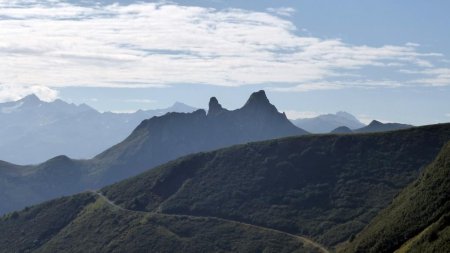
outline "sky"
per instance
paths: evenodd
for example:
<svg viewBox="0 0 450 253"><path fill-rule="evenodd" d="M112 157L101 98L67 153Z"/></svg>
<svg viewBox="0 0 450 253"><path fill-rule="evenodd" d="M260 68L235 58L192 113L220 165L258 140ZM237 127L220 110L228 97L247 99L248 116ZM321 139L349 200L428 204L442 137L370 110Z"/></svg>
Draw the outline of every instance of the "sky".
<svg viewBox="0 0 450 253"><path fill-rule="evenodd" d="M450 121L450 14L450 1L442 0L379 0L375 1L345 0L338 1L312 0L243 1L225 0L135 1L27 0L0 0L0 102L16 100L33 92L46 102L58 98L75 103L86 103L101 111L129 111L167 107L177 101L201 108L206 108L210 97L215 95L224 107L232 109L241 107L252 92L264 89L272 103L291 118L302 118L340 111L350 112L366 123L373 119L419 125Z"/></svg>

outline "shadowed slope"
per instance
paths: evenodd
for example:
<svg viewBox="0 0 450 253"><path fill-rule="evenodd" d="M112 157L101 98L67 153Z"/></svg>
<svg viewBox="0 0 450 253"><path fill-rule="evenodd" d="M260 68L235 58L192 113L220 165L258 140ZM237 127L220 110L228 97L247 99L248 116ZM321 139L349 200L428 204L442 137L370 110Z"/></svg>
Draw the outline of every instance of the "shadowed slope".
<svg viewBox="0 0 450 253"><path fill-rule="evenodd" d="M450 142L443 149L434 162L428 166L419 178L400 193L388 208L379 213L375 219L348 245L341 252L392 252L397 249L409 239L413 238L409 246L404 245L404 252L434 252L434 249L440 252L448 252L450 247Z"/></svg>
<svg viewBox="0 0 450 253"><path fill-rule="evenodd" d="M246 224L207 217L195 217L138 212L118 208L104 199L91 193L85 193L48 202L8 216L3 217L0 221L0 252L24 251L45 252L186 252L301 252L309 253L324 252L314 246L288 234Z"/></svg>
<svg viewBox="0 0 450 253"><path fill-rule="evenodd" d="M397 193L417 177L421 168L432 161L444 143L450 139L449 125L436 125L395 132L372 134L313 136L282 139L237 146L217 151L192 155L169 163L139 176L105 188L103 191L108 198L128 209L170 213L220 217L273 228L310 237L326 245L334 245L347 239L358 232L375 216L378 211L387 206Z"/></svg>

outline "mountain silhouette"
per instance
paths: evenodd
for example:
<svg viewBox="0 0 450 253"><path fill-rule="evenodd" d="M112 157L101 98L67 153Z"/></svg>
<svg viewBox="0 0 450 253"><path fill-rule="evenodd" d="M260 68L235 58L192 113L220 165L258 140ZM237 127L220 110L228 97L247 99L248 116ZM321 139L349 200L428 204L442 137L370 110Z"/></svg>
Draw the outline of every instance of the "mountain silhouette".
<svg viewBox="0 0 450 253"><path fill-rule="evenodd" d="M216 149L237 144L289 136L307 134L307 132L294 126L291 122L270 103L263 90L252 94L246 103L242 108L231 111L222 108L216 98L211 98L208 113L204 110L198 110L192 113L170 113L162 117L156 117L143 121L133 132L130 136L123 141L95 157L94 160L103 167L108 168L108 172L102 174L101 186L138 173L149 168L187 154Z"/></svg>
<svg viewBox="0 0 450 253"><path fill-rule="evenodd" d="M366 126L359 121L356 117L346 112L341 111L334 114L327 114L316 116L318 117L293 120L292 121L295 125L309 132L314 133L328 133L337 128L342 126L346 126L350 129L356 129Z"/></svg>
<svg viewBox="0 0 450 253"><path fill-rule="evenodd" d="M5 182L0 188L5 187L0 195L0 200L3 204L0 208L0 212L10 211L27 205L59 196L75 193L87 189L97 188L129 177L184 155L221 148L227 146L255 141L272 139L282 137L306 134L307 132L294 126L290 121L271 104L262 90L251 95L246 104L240 109L229 111L224 109L219 110L218 102L212 99L210 114L201 109L191 113L168 113L162 116L156 116L141 122L139 126L124 140L89 160L73 160L63 156L59 156L36 166L19 166L6 163L0 164L0 171L11 171L13 166L17 172L14 176L0 174L0 179Z"/></svg>
<svg viewBox="0 0 450 253"><path fill-rule="evenodd" d="M373 120L370 124L364 127L357 129L356 129L352 132L358 133L362 133L379 132L392 131L410 128L414 126L410 125L397 123L383 123L379 121L375 120Z"/></svg>
<svg viewBox="0 0 450 253"><path fill-rule="evenodd" d="M346 133L353 133L353 131L349 128L345 126L340 126L342 127L339 127L330 132L331 133L335 133L339 134Z"/></svg>

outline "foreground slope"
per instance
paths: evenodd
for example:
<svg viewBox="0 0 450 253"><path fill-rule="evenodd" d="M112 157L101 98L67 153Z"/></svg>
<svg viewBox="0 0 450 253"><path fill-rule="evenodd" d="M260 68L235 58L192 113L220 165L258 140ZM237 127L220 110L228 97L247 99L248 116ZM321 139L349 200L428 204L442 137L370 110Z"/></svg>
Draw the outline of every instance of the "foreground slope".
<svg viewBox="0 0 450 253"><path fill-rule="evenodd" d="M123 141L100 154L93 159L85 160L72 160L65 156L59 156L37 166L19 166L7 163L0 163L0 214L60 196L73 194L88 189L98 188L129 177L184 155L216 149L236 144L281 137L306 134L304 130L297 128L269 102L263 90L252 94L247 102L242 108L232 111L222 108L215 97L211 99L209 111L200 110L190 113L170 113L160 117L154 117L144 121Z"/></svg>
<svg viewBox="0 0 450 253"><path fill-rule="evenodd" d="M433 163L429 165L417 180L400 193L388 207L377 215L367 228L366 228L350 243L343 248L341 252L392 252L399 249L399 252L450 252L450 143L448 143Z"/></svg>
<svg viewBox="0 0 450 253"><path fill-rule="evenodd" d="M139 176L105 188L103 192L107 197L125 208L134 210L226 218L277 229L310 237L325 245L332 246L346 240L357 233L383 208L387 206L397 193L415 179L422 168L432 161L441 148L450 138L450 124L416 128L394 132L370 134L313 136L296 137L243 145L207 153L198 154L174 161Z"/></svg>
<svg viewBox="0 0 450 253"><path fill-rule="evenodd" d="M325 252L308 242L294 236L281 232L232 221L206 217L196 217L137 212L120 208L94 193L84 193L72 197L64 198L45 203L4 217L0 221L0 252L170 252Z"/></svg>

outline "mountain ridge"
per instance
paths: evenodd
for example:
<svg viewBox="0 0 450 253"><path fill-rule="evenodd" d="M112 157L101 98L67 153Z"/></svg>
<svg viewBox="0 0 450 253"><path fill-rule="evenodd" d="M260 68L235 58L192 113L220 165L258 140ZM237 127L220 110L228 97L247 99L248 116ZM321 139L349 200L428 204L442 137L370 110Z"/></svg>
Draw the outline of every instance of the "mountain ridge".
<svg viewBox="0 0 450 253"><path fill-rule="evenodd" d="M360 133L377 132L392 131L410 128L414 126L411 125L398 123L383 123L379 121L375 120L373 120L367 126L357 129L354 130L355 133Z"/></svg>
<svg viewBox="0 0 450 253"><path fill-rule="evenodd" d="M356 117L346 112L340 111L335 114L326 114L320 115L316 117L292 120L295 125L308 131L312 133L328 133L337 128L343 126L345 126L351 129L355 129L360 128L366 126L359 121Z"/></svg>
<svg viewBox="0 0 450 253"><path fill-rule="evenodd" d="M0 199L9 204L0 207L0 212L10 211L31 204L59 196L76 193L87 189L98 188L134 175L158 165L188 154L207 151L237 144L289 136L306 134L306 132L296 127L266 99L261 98L266 94L260 91L258 96L265 104L262 109L257 106L247 106L231 111L225 110L221 113L216 115L208 115L205 110L200 109L191 113L169 113L162 116L156 116L141 122L130 135L121 142L107 149L91 159L81 160L72 160L65 156L59 156L35 166L20 166L4 163L0 170L9 170L13 167L27 172L16 176L4 175L0 179L5 181L4 188L4 193L0 193ZM20 193L21 197L14 195Z"/></svg>

